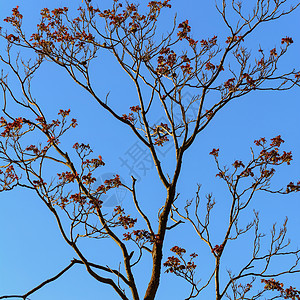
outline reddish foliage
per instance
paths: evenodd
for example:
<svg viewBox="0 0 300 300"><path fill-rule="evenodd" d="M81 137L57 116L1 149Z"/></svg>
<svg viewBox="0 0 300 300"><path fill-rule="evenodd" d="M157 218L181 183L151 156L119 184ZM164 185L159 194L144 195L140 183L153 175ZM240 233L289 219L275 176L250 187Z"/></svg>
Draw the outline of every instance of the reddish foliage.
<svg viewBox="0 0 300 300"><path fill-rule="evenodd" d="M270 166L278 166L285 163L289 166L292 160L292 153L290 152L282 151L282 153L279 153L279 148L284 142L280 135L270 139L270 143L267 146L267 140L263 137L258 140L253 141L255 145L262 148L257 157L253 157L253 160L245 168L245 164L241 161L237 160L232 164L235 169L235 173L239 167L244 168L237 177L252 177L256 180L269 179L273 176L275 172L275 168L267 168ZM300 191L300 181L295 184L292 181L288 184L284 193L296 192ZM222 170L219 169L219 171L215 176L223 179L227 181L229 180L229 176L227 174L228 169ZM219 149L214 149L209 153L214 156L217 162L217 160ZM254 170L259 170L259 174L255 177Z"/></svg>
<svg viewBox="0 0 300 300"><path fill-rule="evenodd" d="M160 240L158 235L154 235L147 231L147 230L141 229L143 230L133 230L130 234L129 232L124 234L123 233L124 239L125 241L133 240L139 243L141 243L141 245L143 245L147 243L153 244L154 243L160 243Z"/></svg>
<svg viewBox="0 0 300 300"><path fill-rule="evenodd" d="M198 255L194 253L190 254L190 259L187 263L184 259L183 256L186 252L187 251L183 248L177 246L173 246L170 250L180 257L169 256L167 260L163 265L167 268L165 272L168 273L174 273L180 276L186 277L187 278L191 278L196 267L197 267L193 261Z"/></svg>
<svg viewBox="0 0 300 300"><path fill-rule="evenodd" d="M22 127L24 122L23 118L20 117L15 119L13 122L7 122L2 116L1 119L1 127L4 126L5 126L5 128L3 132L1 134L2 137L12 137L18 134L20 131Z"/></svg>
<svg viewBox="0 0 300 300"><path fill-rule="evenodd" d="M170 250L175 253L179 256L183 256L181 255L187 252L186 251L184 248L177 247L179 246L175 246L170 249Z"/></svg>
<svg viewBox="0 0 300 300"><path fill-rule="evenodd" d="M136 113L140 111L142 109L138 106L140 105L138 105L130 107L130 109L132 112L136 112Z"/></svg>
<svg viewBox="0 0 300 300"><path fill-rule="evenodd" d="M224 244L220 244L222 245L215 245L215 247L210 251L213 253L214 253L219 256L223 251L224 247Z"/></svg>
<svg viewBox="0 0 300 300"><path fill-rule="evenodd" d="M135 119L133 115L133 113L129 113L127 116L127 114L123 114L122 117L123 120L128 121L132 123L136 120Z"/></svg>
<svg viewBox="0 0 300 300"><path fill-rule="evenodd" d="M216 66L209 62L207 62L205 66L205 69L208 70L212 70L213 71L216 67Z"/></svg>
<svg viewBox="0 0 300 300"><path fill-rule="evenodd" d="M229 79L224 83L224 87L229 90L229 91L233 89L234 85L235 78L231 78Z"/></svg>
<svg viewBox="0 0 300 300"><path fill-rule="evenodd" d="M272 278L270 279L261 279L261 282L265 284L264 290L270 290L275 291L273 290L280 292L280 295L285 299L299 300L300 298L300 291L291 286L288 288L284 289L284 284Z"/></svg>
<svg viewBox="0 0 300 300"><path fill-rule="evenodd" d="M287 46L293 43L293 39L290 37L284 37L286 38L282 38L281 43L281 44L285 44L286 42Z"/></svg>
<svg viewBox="0 0 300 300"><path fill-rule="evenodd" d="M186 39L188 36L188 34L191 30L191 28L188 23L190 22L188 20L184 20L186 21L180 23L178 26L179 29L181 29L181 31L179 31L177 35L178 35L179 39L179 40Z"/></svg>
<svg viewBox="0 0 300 300"><path fill-rule="evenodd" d="M13 166L14 165L8 165L10 166L6 167L5 171L0 170L0 176L1 174L0 181L0 189L1 191L5 190L9 190L11 189L18 183L19 179L18 175L17 175Z"/></svg>
<svg viewBox="0 0 300 300"><path fill-rule="evenodd" d="M207 40L203 39L200 42L201 47L208 49L209 49L216 45L217 43L217 36L213 36L212 38Z"/></svg>
<svg viewBox="0 0 300 300"><path fill-rule="evenodd" d="M243 168L245 167L243 163L241 162L243 161L240 161L236 160L233 164L234 168L244 167Z"/></svg>
<svg viewBox="0 0 300 300"><path fill-rule="evenodd" d="M230 36L226 38L228 39L224 42L228 44L239 41L244 41L243 37L242 36L238 36L234 35L235 36Z"/></svg>
<svg viewBox="0 0 300 300"><path fill-rule="evenodd" d="M278 55L276 49L277 48L274 48L270 50L270 56L272 56L276 57Z"/></svg>
<svg viewBox="0 0 300 300"><path fill-rule="evenodd" d="M255 88L255 80L253 80L253 79L249 74L245 73L244 73L242 78L245 78L248 85L253 89Z"/></svg>
<svg viewBox="0 0 300 300"><path fill-rule="evenodd" d="M214 148L209 154L215 156L213 157L218 157L219 152L219 148L217 149Z"/></svg>

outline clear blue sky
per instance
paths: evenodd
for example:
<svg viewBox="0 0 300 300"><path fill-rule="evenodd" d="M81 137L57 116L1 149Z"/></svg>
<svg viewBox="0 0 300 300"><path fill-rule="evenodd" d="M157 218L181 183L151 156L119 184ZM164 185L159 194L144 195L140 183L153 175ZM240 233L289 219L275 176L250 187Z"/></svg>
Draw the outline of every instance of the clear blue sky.
<svg viewBox="0 0 300 300"><path fill-rule="evenodd" d="M216 170L213 158L208 155L212 148L220 148L221 161L228 165L237 159L249 157L253 140L262 137L270 138L280 134L286 142L283 148L293 151L293 164L274 177L274 185L300 180L300 89L296 88L291 91L283 92L256 92L230 104L220 113L184 157L184 165L178 187L182 202L194 197L197 183L203 184L202 195L213 191L217 204L215 221L215 245L222 232L220 220L226 199L226 189L222 182L215 178ZM1 193L0 208L0 296L6 294L22 294L56 273L66 266L75 255L62 239L52 216L41 202L32 192L16 190L11 192ZM75 135L67 135L64 141L64 147L71 147L75 141L90 143L96 155L101 154L107 165L98 171L99 180L105 178L106 174L120 174L125 182L130 183L130 172L121 162L129 158L128 153L135 145L136 140L129 130L122 127L102 110L98 105L60 70L52 64L48 64L39 71L33 84L34 95L46 110L50 118L60 109L71 108L72 116L78 119L79 124ZM75 266L61 278L30 297L31 300L41 299L46 300L119 299L110 288L99 284L87 275L82 266ZM172 10L165 16L163 26L171 25L170 16L177 12L178 21L189 20L192 28L194 38L200 40L214 35L226 36L222 22L214 7L213 1L188 0L184 1L172 0ZM291 15L269 24L250 37L249 46L256 48L260 45L268 48L279 44L282 37L293 36L294 42L281 66L286 69L291 66L300 69L299 55L300 51L300 8ZM285 216L289 216L289 234L294 244L300 246L299 231L300 226L299 211L300 193L281 197L262 194L258 194L253 205L261 212L263 227L267 233L274 222L282 223ZM133 85L129 81L109 59L99 57L94 70L94 82L101 97L110 91L110 100L127 114L129 106L138 104ZM44 7L55 7L68 6L76 8L82 1L45 0L33 1L9 0L0 2L0 20L9 15L12 8L19 4L28 33L32 31L39 19L39 10ZM155 218L153 207L159 207L164 194L154 169L144 170L141 165L134 168L140 177L137 188L143 208ZM167 240L166 249L174 245L185 246L192 252L196 252L200 255L196 262L200 268L206 270L209 254L192 230L183 234L180 230L170 234ZM108 241L103 248L100 241L89 240L80 244L91 261L102 263L111 262L117 268L119 259L115 248ZM182 300L186 295L186 285L182 280L168 274L163 276L157 299L167 299ZM234 269L232 257L241 258L241 249L248 247L246 241L237 248L230 249L225 255L226 265ZM147 282L147 275L143 267L137 267L136 276L142 290ZM296 274L287 284L300 287L300 277ZM173 157L171 150L164 154L164 162L168 167ZM109 201L130 201L129 195L125 194ZM109 7L110 1L94 0L103 7ZM111 209L107 203L107 212ZM55 169L48 172L55 174ZM165 259L170 252L165 252ZM213 299L208 295L205 299ZM0 26L5 26L2 21Z"/></svg>

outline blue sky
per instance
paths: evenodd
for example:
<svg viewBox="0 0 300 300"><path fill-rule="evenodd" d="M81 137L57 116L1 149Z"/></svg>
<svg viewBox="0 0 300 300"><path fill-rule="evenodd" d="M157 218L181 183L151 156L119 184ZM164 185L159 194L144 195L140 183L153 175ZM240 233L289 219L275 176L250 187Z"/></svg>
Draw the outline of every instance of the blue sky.
<svg viewBox="0 0 300 300"><path fill-rule="evenodd" d="M291 166L282 168L274 179L274 185L278 186L300 179L300 102L300 89L296 88L291 91L283 92L255 92L231 103L221 111L207 129L199 135L197 141L186 154L178 189L182 203L194 197L197 183L202 185L202 195L212 192L217 200L216 214L213 220L215 227L215 245L222 234L222 217L226 202L226 189L222 182L215 178L216 170L213 158L208 155L212 148L220 148L220 161L229 166L234 160L250 157L250 148L253 144L253 140L262 137L271 138L279 134L285 139L284 149L292 150L294 159ZM41 201L31 192L17 189L11 192L2 193L0 203L1 210L0 227L0 296L6 294L21 294L63 269L75 255L60 236L55 221ZM121 162L129 158L128 154L136 145L136 140L133 134L108 115L84 92L53 64L47 63L38 73L33 83L33 93L51 118L60 109L70 108L72 116L78 119L79 126L75 129L74 134L67 134L63 144L66 149L71 148L75 141L90 143L96 155L101 154L107 165L96 174L100 181L108 174L120 174L126 183L130 183L130 170ZM99 284L87 275L82 266L76 266L61 278L30 297L31 300L40 299L76 300L83 299L119 299L110 288ZM215 35L227 37L221 18L216 12L212 1L201 1L191 0L183 1L173 0L171 9L165 16L162 24L164 28L172 24L171 17L175 12L179 21L190 20L194 39L201 39ZM261 47L272 48L280 43L281 38L287 36L293 37L294 43L280 65L285 71L293 67L300 69L299 55L300 51L300 8L291 15L260 28L250 37L248 45L254 49ZM99 57L93 71L94 80L97 92L103 97L110 90L110 101L121 111L128 114L129 106L138 104L133 85L108 57ZM280 197L260 193L255 199L253 207L260 211L263 231L267 233L274 222L282 223L286 214L289 218L289 235L294 245L300 245L299 232L300 223L299 214L299 193ZM161 206L161 202L164 192L154 169L148 161L142 161L150 168L145 170L136 166L132 169L141 177L136 187L143 209L156 219L155 209ZM11 9L18 4L24 17L24 25L28 32L32 31L39 19L39 10L44 7L54 7L69 6L75 9L82 1L45 0L35 1L10 0L0 2L0 20L10 14ZM167 238L166 249L174 245L185 246L191 252L197 252L199 257L196 263L203 270L209 269L210 254L189 226L189 231L174 230ZM119 258L116 248L107 240L103 248L102 240L96 241L90 240L79 244L91 261L103 263L109 262L117 266ZM168 274L163 276L157 299L185 299L187 286L182 280ZM233 246L225 253L224 264L233 270L238 263L232 261L232 257L242 259L242 249L249 247L245 239L237 248ZM147 258L145 264L137 268L136 275L142 292L147 282L145 268L148 263ZM173 156L172 151L167 151L161 156L166 168L171 168ZM295 275L286 281L287 285L300 286L300 275ZM122 201L131 209L129 193L116 196L118 201ZM101 1L101 8L108 7L110 1ZM49 169L49 176L57 170ZM105 209L109 212L111 208L108 203ZM166 250L165 258L170 254ZM212 299L208 293L206 299Z"/></svg>

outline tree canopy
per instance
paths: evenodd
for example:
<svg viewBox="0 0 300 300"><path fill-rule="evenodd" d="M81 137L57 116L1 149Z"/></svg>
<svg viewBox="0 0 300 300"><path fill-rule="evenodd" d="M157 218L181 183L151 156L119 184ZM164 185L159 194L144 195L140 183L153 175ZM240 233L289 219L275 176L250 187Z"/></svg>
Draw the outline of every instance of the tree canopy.
<svg viewBox="0 0 300 300"><path fill-rule="evenodd" d="M0 190L5 198L2 211L18 220L16 228L22 232L22 224L40 211L54 221L50 225L44 220L39 221L40 226L52 227L69 252L43 253L47 256L54 256L55 269L45 271L38 283L18 290L22 283L12 282L13 291L0 291L0 299L36 299L41 291L56 285L75 269L77 282L91 291L91 298L148 300L164 298L185 299L300 299L299 282L299 253L297 235L291 243L287 231L288 219L285 212L274 208L272 203L283 203L285 197L295 204L286 204L288 217L293 216L300 189L299 173L293 169L293 150L299 167L299 143L294 136L285 148L285 134L273 131L292 121L299 126L299 118L294 119L297 110L291 109L300 83L300 65L293 51L294 37L286 34L278 38L274 32L275 24L299 14L300 3L284 0L257 0L250 4L242 1L216 1L215 7L197 3L196 8L216 9L209 23L200 28L192 26L193 21L174 14L175 0L130 3L115 0L108 5L89 0L84 0L79 7L42 8L35 27L25 21L31 18L17 5L4 20L0 32L2 44L0 52L2 100L0 144ZM34 234L35 245L27 244L25 234L9 235L12 225L5 219L8 240L24 239L27 247L43 247L42 238L51 242L51 234L39 227ZM92 279L92 283L85 278L81 283L79 273ZM274 93L274 102L263 98ZM24 268L28 263L21 261L19 267ZM30 258L29 265L38 265ZM240 148L246 143L249 150Z"/></svg>

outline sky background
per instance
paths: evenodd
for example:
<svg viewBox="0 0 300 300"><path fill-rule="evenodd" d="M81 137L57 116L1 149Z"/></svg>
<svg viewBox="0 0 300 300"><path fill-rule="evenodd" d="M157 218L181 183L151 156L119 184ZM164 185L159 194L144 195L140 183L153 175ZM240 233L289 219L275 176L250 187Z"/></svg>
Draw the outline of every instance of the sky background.
<svg viewBox="0 0 300 300"><path fill-rule="evenodd" d="M202 184L201 195L213 192L217 202L216 213L212 221L215 225L214 240L217 245L222 235L222 217L226 204L226 189L223 183L215 178L216 170L213 158L208 154L214 148L220 148L220 162L229 165L235 160L251 157L249 148L253 145L253 140L262 137L271 138L279 134L285 139L284 149L292 150L294 159L291 166L282 168L274 179L274 186L285 185L291 181L299 180L300 171L300 89L296 88L286 92L254 92L230 104L221 111L207 129L199 135L198 139L185 156L181 177L178 184L178 190L182 203L195 197L197 183ZM22 294L63 269L75 255L60 236L55 221L44 205L33 193L17 189L10 192L2 193L0 201L0 296L6 294ZM34 95L45 109L50 118L56 114L58 110L71 108L71 116L78 119L79 125L75 131L66 135L63 145L68 149L76 142L88 142L93 148L96 155L101 154L106 164L96 175L101 182L107 175L119 173L126 183L130 183L130 171L122 163L136 144L136 139L128 129L121 126L101 109L94 101L53 64L48 63L39 70L33 83ZM73 300L86 299L119 299L110 288L99 284L87 275L82 266L75 266L58 280L30 296L30 300L41 299ZM177 13L178 22L188 19L195 39L228 35L220 17L216 12L213 1L198 1L194 0L178 1L173 0L171 9L164 17L162 27L166 28L172 24L171 16ZM250 37L248 45L256 50L259 46L270 49L279 44L282 37L289 36L293 37L294 43L279 66L286 70L293 67L300 69L299 55L300 51L300 8L291 15L274 22L265 25ZM97 92L103 97L110 91L110 102L124 113L128 113L129 107L138 104L133 85L109 58L99 58L93 70L94 80ZM289 235L294 245L300 245L299 228L300 224L299 213L300 193L280 197L261 193L256 196L253 207L260 211L263 226L262 231L268 232L274 222L282 223L287 214L289 218ZM39 19L40 8L68 6L75 9L82 1L32 0L0 0L0 20L9 15L12 8L19 4L20 11L24 16L24 26L28 33L33 31ZM141 177L136 187L143 209L155 219L156 209L161 206L161 200L164 194L155 170L151 168L145 172L136 166L133 170ZM188 248L188 252L200 254L196 263L203 270L209 269L210 255L190 227L190 231L173 230L169 235L166 244L166 249L176 245ZM116 249L108 242L102 247L102 241L89 240L80 244L90 260L101 263L112 262L116 267L119 260ZM157 299L183 299L187 294L186 286L182 280L168 274L163 276ZM231 247L224 255L225 265L234 270L238 265L239 259L243 259L243 250L249 246L246 239L237 247ZM145 265L137 266L136 275L141 291L145 289L146 279ZM130 195L120 191L119 195L109 201L121 201L130 207ZM161 156L167 168L171 168L173 152L161 149L165 152ZM300 288L300 277L295 275L286 281L288 286L292 285ZM101 1L101 8L109 7L110 0ZM109 213L111 209L108 201L105 208ZM55 174L55 170L49 169L49 174ZM208 293L204 299L212 299ZM165 251L165 260L170 253ZM1 20L0 26L7 27Z"/></svg>

